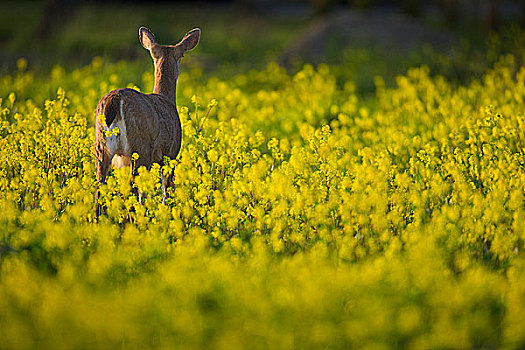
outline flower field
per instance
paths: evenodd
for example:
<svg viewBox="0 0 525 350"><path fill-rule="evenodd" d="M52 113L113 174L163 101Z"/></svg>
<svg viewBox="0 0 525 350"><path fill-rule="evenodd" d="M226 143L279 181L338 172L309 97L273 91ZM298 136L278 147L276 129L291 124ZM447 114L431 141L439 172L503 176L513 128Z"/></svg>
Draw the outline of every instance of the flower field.
<svg viewBox="0 0 525 350"><path fill-rule="evenodd" d="M292 75L276 65L224 79L213 77L203 79L198 68L180 73L178 88L178 107L183 126L183 143L180 157L132 179L129 169L114 170L105 185L100 186L104 211L98 223L94 216L94 195L97 189L93 160L94 109L99 98L114 89L127 86L149 92L154 83L150 68L131 63L110 63L96 57L90 65L72 71L56 65L45 77L28 70L24 59L18 60L18 72L0 77L0 348L344 348L522 348L525 344L525 70L510 56L505 56L481 78L459 86L440 76L433 76L425 66L411 69L390 87L379 77L375 78L376 94L368 98L358 95L353 81L339 82L329 65L307 66ZM162 204L161 172L174 174L166 206ZM135 186L145 195L141 205L130 189Z"/></svg>

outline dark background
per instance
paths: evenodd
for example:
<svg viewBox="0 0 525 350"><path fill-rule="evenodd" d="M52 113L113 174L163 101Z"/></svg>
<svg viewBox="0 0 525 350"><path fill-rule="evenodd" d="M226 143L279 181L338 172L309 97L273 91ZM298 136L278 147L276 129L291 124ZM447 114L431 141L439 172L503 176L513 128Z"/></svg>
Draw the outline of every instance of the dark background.
<svg viewBox="0 0 525 350"><path fill-rule="evenodd" d="M177 1L91 1L51 0L47 1L0 1L0 71L3 75L17 70L16 62L21 57L26 58L30 69L42 73L59 64L69 69L87 64L97 55L109 61L148 61L149 57L138 42L138 27L145 26L153 31L161 44L175 44L191 28L200 27L202 31L201 42L187 64L217 75L230 75L253 69L260 69L270 62L276 62L292 71L307 63L328 63L340 68L341 77L352 76L359 81L359 74L369 77L377 74L386 76L403 73L407 67L422 64L429 65L433 73L445 75L453 79L465 80L484 71L503 54L510 53L516 57L518 63L523 62L525 10L524 1L454 0L434 0L428 1L406 0L395 1L381 0L312 0L308 1L292 0L276 1L262 0L212 1L181 2Z"/></svg>

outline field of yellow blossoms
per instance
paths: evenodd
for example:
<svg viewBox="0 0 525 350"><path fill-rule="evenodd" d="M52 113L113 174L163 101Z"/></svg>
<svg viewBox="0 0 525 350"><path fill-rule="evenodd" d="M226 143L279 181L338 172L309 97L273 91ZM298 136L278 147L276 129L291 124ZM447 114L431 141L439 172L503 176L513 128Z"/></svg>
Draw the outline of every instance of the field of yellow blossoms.
<svg viewBox="0 0 525 350"><path fill-rule="evenodd" d="M132 179L129 170L113 171L106 184L100 187L104 209L98 224L94 216L95 173L92 147L94 138L94 109L99 98L114 89L127 86L149 92L153 85L151 68L123 62L113 64L96 57L90 65L72 71L56 65L45 77L30 71L24 58L18 61L18 72L0 77L0 348L247 348L251 349L390 348L522 348L525 344L525 71L511 56L505 56L481 78L462 85L452 84L445 77L431 75L427 67L412 68L391 87L380 77L375 78L376 93L367 99L357 94L353 81L339 82L328 65L307 66L291 75L277 65L227 78L199 79L199 69L182 71L178 87L178 107L183 126L183 148L178 158ZM160 172L175 173L166 206L162 204ZM131 191L134 185L145 194L142 205Z"/></svg>

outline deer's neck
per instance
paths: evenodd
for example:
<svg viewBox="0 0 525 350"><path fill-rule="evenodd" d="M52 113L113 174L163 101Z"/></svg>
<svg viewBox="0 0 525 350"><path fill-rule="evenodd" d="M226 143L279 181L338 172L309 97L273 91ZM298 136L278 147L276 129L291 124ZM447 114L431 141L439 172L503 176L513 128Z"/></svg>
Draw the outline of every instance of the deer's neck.
<svg viewBox="0 0 525 350"><path fill-rule="evenodd" d="M165 96L169 101L173 101L173 102L176 107L176 85L179 71L177 62L173 60L166 59L160 58L155 64L155 81L153 93L159 94Z"/></svg>

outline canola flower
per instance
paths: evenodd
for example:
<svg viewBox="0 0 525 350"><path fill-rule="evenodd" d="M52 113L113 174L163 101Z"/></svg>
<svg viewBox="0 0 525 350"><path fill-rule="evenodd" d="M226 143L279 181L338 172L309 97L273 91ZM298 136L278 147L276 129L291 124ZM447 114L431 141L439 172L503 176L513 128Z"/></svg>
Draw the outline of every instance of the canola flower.
<svg viewBox="0 0 525 350"><path fill-rule="evenodd" d="M523 254L525 210L525 68L506 55L481 79L464 86L454 86L441 76L431 76L428 67L413 68L396 80L397 87L387 88L380 77L376 78L377 94L372 102L360 99L351 81L340 87L328 66L307 66L292 76L276 65L227 80L212 78L204 85L192 83L191 76L182 72L180 97L189 107L179 107L184 134L181 156L132 178L129 169L114 170L100 189L95 180L93 161L93 110L97 97L120 84L130 68L124 63L108 65L98 58L86 67L70 72L58 66L51 71L52 80L39 80L20 60L17 73L0 79L0 316L2 343L6 348L65 347L232 348L474 348L519 348L525 345L525 259ZM166 204L162 206L161 172L174 175ZM105 212L95 224L93 197L98 187ZM143 195L141 204L131 189L135 185ZM141 81L150 84L152 77L145 73Z"/></svg>

